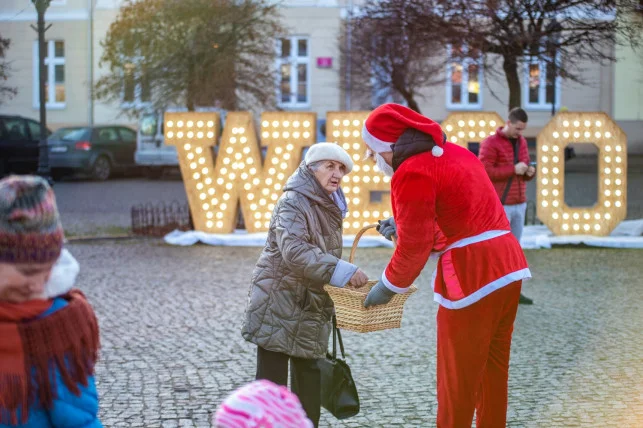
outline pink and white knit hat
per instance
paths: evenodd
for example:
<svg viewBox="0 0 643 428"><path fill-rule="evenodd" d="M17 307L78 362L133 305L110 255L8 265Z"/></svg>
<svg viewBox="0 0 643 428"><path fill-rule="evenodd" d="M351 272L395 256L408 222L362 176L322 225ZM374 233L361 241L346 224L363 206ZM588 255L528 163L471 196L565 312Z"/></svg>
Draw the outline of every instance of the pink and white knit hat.
<svg viewBox="0 0 643 428"><path fill-rule="evenodd" d="M313 428L313 424L307 417L297 397L285 387L277 385L267 380L258 380L239 388L224 400L217 410L213 418L214 428Z"/></svg>

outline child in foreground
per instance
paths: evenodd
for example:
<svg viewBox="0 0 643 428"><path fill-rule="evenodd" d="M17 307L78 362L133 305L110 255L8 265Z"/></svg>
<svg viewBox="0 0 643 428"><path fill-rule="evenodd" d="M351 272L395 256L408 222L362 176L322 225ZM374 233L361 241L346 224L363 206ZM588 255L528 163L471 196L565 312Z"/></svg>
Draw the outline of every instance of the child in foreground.
<svg viewBox="0 0 643 428"><path fill-rule="evenodd" d="M98 418L98 398L95 385L94 370L99 348L99 331L96 315L80 290L71 289L78 271L78 265L68 252L63 252L64 235L53 191L45 180L39 177L25 176L12 176L0 181L0 338L0 427L62 427L97 428L103 427Z"/></svg>
<svg viewBox="0 0 643 428"><path fill-rule="evenodd" d="M297 396L291 392L286 387L280 386L266 380L258 380L244 386L233 392L219 407L213 418L213 424L215 428L312 428L313 424L308 418Z"/></svg>

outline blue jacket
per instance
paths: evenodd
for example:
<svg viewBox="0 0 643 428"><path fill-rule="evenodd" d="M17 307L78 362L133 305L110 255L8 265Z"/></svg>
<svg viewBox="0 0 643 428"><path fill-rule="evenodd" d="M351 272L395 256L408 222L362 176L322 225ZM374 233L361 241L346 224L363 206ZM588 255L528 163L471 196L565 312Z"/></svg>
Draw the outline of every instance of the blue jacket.
<svg viewBox="0 0 643 428"><path fill-rule="evenodd" d="M77 396L67 389L58 371L55 372L56 377L57 393L51 410L44 410L37 402L29 410L29 417L26 424L10 425L0 424L0 428L103 428L98 418L98 397L94 377L88 377L88 387L80 386L81 395ZM49 309L39 317L44 317L48 316L67 305L66 299L56 298ZM22 416L18 414L18 421Z"/></svg>

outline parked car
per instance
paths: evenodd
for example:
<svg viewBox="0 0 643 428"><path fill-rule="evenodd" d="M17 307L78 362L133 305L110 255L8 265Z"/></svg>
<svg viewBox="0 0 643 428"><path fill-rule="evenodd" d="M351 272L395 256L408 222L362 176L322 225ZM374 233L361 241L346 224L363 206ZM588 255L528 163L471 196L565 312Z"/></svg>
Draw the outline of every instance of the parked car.
<svg viewBox="0 0 643 428"><path fill-rule="evenodd" d="M135 161L137 165L144 166L146 174L149 178L157 178L161 176L165 168L172 167L178 167L178 160L176 147L164 144L163 121L163 116L156 112L148 112L141 117L139 123L137 139L137 147L135 153Z"/></svg>
<svg viewBox="0 0 643 428"><path fill-rule="evenodd" d="M48 140L49 150L49 160L52 176L56 179L75 172L87 173L97 180L106 180L116 171L123 171L134 167L134 153L136 149L136 131L124 126L96 126L92 127L69 127L61 128L54 132Z"/></svg>
<svg viewBox="0 0 643 428"><path fill-rule="evenodd" d="M157 178L161 176L166 169L176 169L179 165L176 147L171 145L166 145L164 138L164 113L160 111L152 111L150 110L143 113L139 120L137 148L135 154L135 161L137 165L145 167L145 171L148 178ZM219 113L222 123L225 123L226 111L216 107L197 107L196 112L215 112ZM188 111L184 108L173 107L168 109L164 112L181 112Z"/></svg>
<svg viewBox="0 0 643 428"><path fill-rule="evenodd" d="M10 174L32 174L37 172L38 166L40 134L40 123L34 120L19 116L7 115L0 115L0 177L6 176ZM48 135L52 132L48 131Z"/></svg>

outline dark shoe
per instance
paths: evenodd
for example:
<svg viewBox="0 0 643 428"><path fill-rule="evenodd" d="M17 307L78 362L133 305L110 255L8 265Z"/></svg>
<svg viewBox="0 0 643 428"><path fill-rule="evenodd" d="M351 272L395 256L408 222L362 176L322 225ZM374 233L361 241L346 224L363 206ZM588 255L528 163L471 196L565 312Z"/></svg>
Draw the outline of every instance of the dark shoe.
<svg viewBox="0 0 643 428"><path fill-rule="evenodd" d="M519 304L533 305L533 300L521 294L520 295Z"/></svg>

